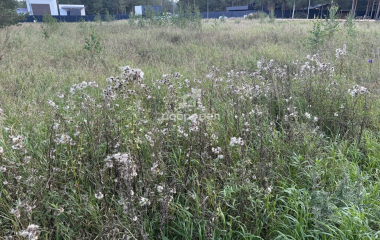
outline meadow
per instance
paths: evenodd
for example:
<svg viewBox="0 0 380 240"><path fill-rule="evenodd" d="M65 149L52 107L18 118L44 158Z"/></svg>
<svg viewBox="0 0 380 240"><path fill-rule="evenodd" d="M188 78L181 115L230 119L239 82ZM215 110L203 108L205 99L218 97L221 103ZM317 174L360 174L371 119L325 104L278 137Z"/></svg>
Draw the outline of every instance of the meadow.
<svg viewBox="0 0 380 240"><path fill-rule="evenodd" d="M378 239L380 234L380 152L379 115L380 37L379 22L343 22L227 19L193 22L180 27L167 24L151 24L147 21L127 21L64 23L26 23L0 30L0 52L4 51L0 66L0 239L340 239Z"/></svg>

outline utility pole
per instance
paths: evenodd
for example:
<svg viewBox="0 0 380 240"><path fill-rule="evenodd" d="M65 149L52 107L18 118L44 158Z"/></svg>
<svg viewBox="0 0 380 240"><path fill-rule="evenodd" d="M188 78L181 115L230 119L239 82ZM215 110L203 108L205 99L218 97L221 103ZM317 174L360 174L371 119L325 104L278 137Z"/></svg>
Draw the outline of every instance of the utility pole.
<svg viewBox="0 0 380 240"><path fill-rule="evenodd" d="M310 0L309 1L309 3L307 17L307 21L309 19L309 15L310 5Z"/></svg>

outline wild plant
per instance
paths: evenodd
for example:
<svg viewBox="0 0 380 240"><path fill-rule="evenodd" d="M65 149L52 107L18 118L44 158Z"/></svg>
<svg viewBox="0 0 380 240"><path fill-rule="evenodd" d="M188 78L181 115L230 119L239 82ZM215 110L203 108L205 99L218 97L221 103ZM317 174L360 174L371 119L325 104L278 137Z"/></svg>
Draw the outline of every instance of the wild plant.
<svg viewBox="0 0 380 240"><path fill-rule="evenodd" d="M104 20L107 22L115 21L115 19L116 19L114 15L110 15L109 11L107 10L109 9L106 9L105 16Z"/></svg>
<svg viewBox="0 0 380 240"><path fill-rule="evenodd" d="M103 21L101 16L99 12L95 15L94 20L94 22L101 24L102 22Z"/></svg>
<svg viewBox="0 0 380 240"><path fill-rule="evenodd" d="M274 10L271 10L268 16L268 22L270 23L274 23L275 21L275 19Z"/></svg>
<svg viewBox="0 0 380 240"><path fill-rule="evenodd" d="M260 13L259 16L259 22L261 23L265 23L265 21L268 17L269 16L265 13Z"/></svg>
<svg viewBox="0 0 380 240"><path fill-rule="evenodd" d="M221 24L222 23L225 23L226 22L226 18L223 14L220 19Z"/></svg>
<svg viewBox="0 0 380 240"><path fill-rule="evenodd" d="M1 61L3 56L5 55L9 42L10 36L10 32L8 28L7 27L5 37L3 41L2 42L1 48L0 51L1 51L0 54L0 61Z"/></svg>
<svg viewBox="0 0 380 240"><path fill-rule="evenodd" d="M220 22L217 20L215 18L211 25L213 29L217 29L220 25Z"/></svg>
<svg viewBox="0 0 380 240"><path fill-rule="evenodd" d="M47 39L58 29L59 25L56 18L52 17L51 15L45 14L43 17L43 22L41 25L41 27L43 35L44 38Z"/></svg>
<svg viewBox="0 0 380 240"><path fill-rule="evenodd" d="M137 25L136 22L136 21L139 16L136 16L132 11L129 15L128 24L130 27L133 27Z"/></svg>
<svg viewBox="0 0 380 240"><path fill-rule="evenodd" d="M247 19L251 20L254 19L264 19L268 16L265 12L261 11L256 11L258 12L255 12L248 14Z"/></svg>
<svg viewBox="0 0 380 240"><path fill-rule="evenodd" d="M376 90L370 87L366 81L353 79L353 52L347 47L341 45L335 52L330 50L296 59L271 59L268 52L258 61L252 57L246 65L231 65L213 66L203 75L198 74L195 65L183 70L188 73L175 72L162 75L166 58L158 58L162 65L157 72L152 64L145 73L140 69L129 67L90 66L91 71L81 76L83 68L79 68L71 85L51 85L43 91L55 92L45 98L31 91L25 94L27 81L13 79L14 72L4 76L0 114L0 235L5 238L76 239L303 239L378 239L379 205L378 177L380 140L378 135L377 98ZM201 37L207 32L174 29L176 35L187 41L188 33ZM102 43L108 37L97 31L94 40L90 36L88 41ZM13 97L18 106L7 103L6 93ZM145 59L138 61L135 57L133 64L143 64ZM372 71L376 71L375 57L372 63ZM227 61L223 54L222 62L226 64L236 60ZM88 74L97 80L85 80ZM103 81L98 78L103 74L108 77ZM177 47L183 52L180 40ZM91 75L93 71L101 71L96 75Z"/></svg>
<svg viewBox="0 0 380 240"><path fill-rule="evenodd" d="M313 28L310 32L312 35L309 39L311 47L314 51L318 51L325 41L326 37L327 37L331 38L335 33L339 31L339 22L337 19L337 12L339 8L338 5L334 4L330 7L329 12L329 17L325 16L325 22L317 21L313 23Z"/></svg>
<svg viewBox="0 0 380 240"><path fill-rule="evenodd" d="M177 27L182 28L187 28L187 27L195 29L200 29L202 26L202 18L200 14L199 9L196 5L192 5L188 4L184 6L181 4L179 5L178 14L176 15L171 17L172 24Z"/></svg>
<svg viewBox="0 0 380 240"><path fill-rule="evenodd" d="M147 24L145 20L142 16L138 16L137 19L137 26L140 27L145 27Z"/></svg>
<svg viewBox="0 0 380 240"><path fill-rule="evenodd" d="M84 18L82 18L79 24L79 28L83 30L86 30L88 25L87 26L86 22Z"/></svg>
<svg viewBox="0 0 380 240"><path fill-rule="evenodd" d="M355 21L355 15L352 15L350 14L346 16L346 20L344 24L344 26L345 26L347 30L347 34L350 36L355 36L355 24L354 19Z"/></svg>
<svg viewBox="0 0 380 240"><path fill-rule="evenodd" d="M155 16L156 18L156 15L152 7L148 6L147 8L146 6L145 13L145 18L149 21L151 25L155 25L156 20Z"/></svg>
<svg viewBox="0 0 380 240"><path fill-rule="evenodd" d="M325 16L324 29L324 30L329 37L332 37L339 29L339 21L336 19L338 18L337 13L339 9L339 6L336 4L332 4L332 5L329 10L329 17Z"/></svg>
<svg viewBox="0 0 380 240"><path fill-rule="evenodd" d="M85 38L85 44L84 48L87 52L91 58L100 57L102 52L104 48L104 44L101 39L95 32L93 29L90 35L90 36Z"/></svg>

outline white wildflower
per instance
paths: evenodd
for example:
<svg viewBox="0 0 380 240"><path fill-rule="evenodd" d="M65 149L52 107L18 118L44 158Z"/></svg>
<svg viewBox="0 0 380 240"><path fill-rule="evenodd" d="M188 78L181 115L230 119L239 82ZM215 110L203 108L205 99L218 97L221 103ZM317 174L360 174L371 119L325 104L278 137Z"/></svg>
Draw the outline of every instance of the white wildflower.
<svg viewBox="0 0 380 240"><path fill-rule="evenodd" d="M362 86L356 85L352 88L354 89L349 89L348 91L351 96L356 97L359 95L363 94L368 93L368 89Z"/></svg>
<svg viewBox="0 0 380 240"><path fill-rule="evenodd" d="M95 194L95 198L99 199L99 200L103 198L105 196L100 192L99 192Z"/></svg>
<svg viewBox="0 0 380 240"><path fill-rule="evenodd" d="M150 203L149 199L142 197L141 196L140 203L139 203L141 206L150 205Z"/></svg>
<svg viewBox="0 0 380 240"><path fill-rule="evenodd" d="M60 108L57 106L59 105L57 105L51 100L49 100L48 103L50 106L56 109Z"/></svg>
<svg viewBox="0 0 380 240"><path fill-rule="evenodd" d="M63 207L61 207L55 211L54 215L58 216L64 212L64 211Z"/></svg>
<svg viewBox="0 0 380 240"><path fill-rule="evenodd" d="M15 215L18 219L20 216L20 211L17 207L16 209L12 208L10 211L10 214Z"/></svg>
<svg viewBox="0 0 380 240"><path fill-rule="evenodd" d="M344 44L342 49L338 48L337 50L336 48L336 58L340 58L338 57L347 55L346 44Z"/></svg>
<svg viewBox="0 0 380 240"><path fill-rule="evenodd" d="M156 162L154 163L153 164L153 165L151 169L152 172L156 172L159 171L158 168L158 163Z"/></svg>
<svg viewBox="0 0 380 240"><path fill-rule="evenodd" d="M24 158L24 162L27 164L29 164L30 160L31 160L31 156L25 156Z"/></svg>
<svg viewBox="0 0 380 240"><path fill-rule="evenodd" d="M21 231L17 234L23 237L28 240L37 240L40 233L39 228L39 226L34 224L32 224L28 226L26 230Z"/></svg>
<svg viewBox="0 0 380 240"><path fill-rule="evenodd" d="M236 144L239 145L244 145L244 140L243 142L242 138L238 137L240 138L232 137L230 141L230 146L235 146Z"/></svg>
<svg viewBox="0 0 380 240"><path fill-rule="evenodd" d="M198 115L196 114L191 115L188 119L189 120L192 122L196 122L198 117Z"/></svg>
<svg viewBox="0 0 380 240"><path fill-rule="evenodd" d="M222 150L220 147L214 148L212 146L212 152L216 154L219 154Z"/></svg>
<svg viewBox="0 0 380 240"><path fill-rule="evenodd" d="M163 191L164 187L160 185L157 186L157 191L160 193Z"/></svg>

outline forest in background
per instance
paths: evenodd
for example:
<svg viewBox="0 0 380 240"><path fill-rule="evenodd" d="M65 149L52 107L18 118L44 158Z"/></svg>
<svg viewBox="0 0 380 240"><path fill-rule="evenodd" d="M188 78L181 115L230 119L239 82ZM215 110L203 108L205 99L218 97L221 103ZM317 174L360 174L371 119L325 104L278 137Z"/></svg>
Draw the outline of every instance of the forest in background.
<svg viewBox="0 0 380 240"><path fill-rule="evenodd" d="M328 0L302 0L227 0L180 0L176 1L170 0L56 0L60 4L82 4L86 6L86 12L89 16L97 13L104 14L107 10L112 14L128 14L133 11L134 6L143 5L162 5L164 10L168 12L172 12L174 4L175 9L179 5L187 5L189 4L198 6L201 12L207 12L207 4L209 12L226 11L226 7L253 4L255 9L264 10L280 9L285 10L291 10L294 5L296 9L300 9L307 8L309 5L314 6L318 4L326 4L332 2ZM378 0L337 0L332 3L338 4L341 10L352 10L353 1L356 6L356 11L370 11L373 7L375 12L379 4ZM19 7L25 6L25 2L18 2ZM4 2L15 2L12 0L4 0Z"/></svg>

